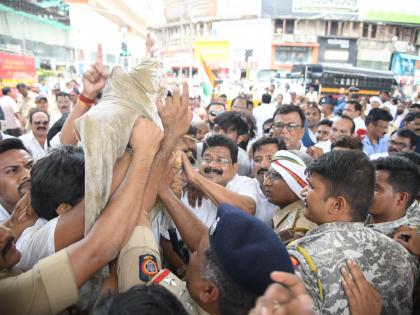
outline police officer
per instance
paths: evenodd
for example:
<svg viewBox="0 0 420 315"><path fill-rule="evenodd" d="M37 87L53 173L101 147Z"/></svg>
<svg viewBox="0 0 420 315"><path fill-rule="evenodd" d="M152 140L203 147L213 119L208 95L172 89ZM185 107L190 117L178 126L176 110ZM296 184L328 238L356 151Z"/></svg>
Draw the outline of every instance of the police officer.
<svg viewBox="0 0 420 315"><path fill-rule="evenodd" d="M134 151L129 168L135 171L127 173L119 188L104 210L104 214L99 217L94 227L84 239L40 261L29 271L22 273L13 268L20 259L21 255L15 246L16 240L9 229L0 225L0 246L1 250L0 263L0 305L2 314L56 314L78 301L79 297L78 289L99 270L116 257L120 249L135 227L135 222L140 209L132 206L141 203L147 182L143 179L149 177L150 169L159 146L162 133L160 129L151 122L140 118L133 129L133 136L130 140L130 144Z"/></svg>
<svg viewBox="0 0 420 315"><path fill-rule="evenodd" d="M269 227L258 219L239 209L226 204L221 204L218 209L216 219L209 229L179 200L169 188L170 176L163 175L159 195L165 205L180 233L185 243L192 252L187 271L185 282L175 276L168 269L160 270L160 261L157 245L152 236L150 228L144 227L131 237L126 247L121 252L119 260L119 274L123 275L119 281L119 290L123 291L136 284L148 282L162 285L175 295L182 303L189 314L240 314L247 313L252 307L256 298L264 293L267 286L272 282L270 275L271 271L280 270L293 273L293 268L287 251L282 243Z"/></svg>
<svg viewBox="0 0 420 315"><path fill-rule="evenodd" d="M296 150L287 151L282 149L276 153L271 159L270 168L265 174L264 179L264 193L269 201L279 206L274 215L272 220L275 233L279 236L282 241L286 244L305 235L307 231L317 226L303 216L303 212L305 205L302 200L301 192L307 184L305 175L306 165L311 162L311 158L306 154Z"/></svg>
<svg viewBox="0 0 420 315"><path fill-rule="evenodd" d="M410 254L396 242L382 234L364 226L368 210L372 202L374 192L375 172L366 155L358 151L351 150L330 152L322 156L308 167L308 185L303 192L307 206L304 212L305 217L317 223L318 227L308 232L306 236L289 244L288 249L297 273L302 279L312 298L316 310L323 314L349 314L348 304L342 287L340 283L342 268L346 268L346 258L351 259L359 265L369 281L377 288L384 302L382 314L410 314L412 309L413 271L410 261Z"/></svg>

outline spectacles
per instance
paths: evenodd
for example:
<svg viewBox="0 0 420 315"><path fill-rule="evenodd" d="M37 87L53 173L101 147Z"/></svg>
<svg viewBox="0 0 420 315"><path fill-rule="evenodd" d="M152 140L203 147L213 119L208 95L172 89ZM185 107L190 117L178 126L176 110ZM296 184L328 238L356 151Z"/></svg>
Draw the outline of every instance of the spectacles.
<svg viewBox="0 0 420 315"><path fill-rule="evenodd" d="M267 179L268 179L273 182L274 181L278 180L282 180L283 179L277 172L271 171L265 171L264 174L264 178Z"/></svg>
<svg viewBox="0 0 420 315"><path fill-rule="evenodd" d="M286 128L289 132L293 132L294 131L298 128L300 128L303 126L293 123L286 124L278 122L280 123L274 123L274 128L282 130L286 127Z"/></svg>
<svg viewBox="0 0 420 315"><path fill-rule="evenodd" d="M213 159L212 157L208 156L204 156L202 159L202 161L206 162L207 164L211 164L212 161L220 165L226 165L230 163L231 161L230 159L222 157L218 157L217 159Z"/></svg>
<svg viewBox="0 0 420 315"><path fill-rule="evenodd" d="M220 112L213 110L214 111L210 111L209 114L209 115L214 117L221 113L222 112Z"/></svg>
<svg viewBox="0 0 420 315"><path fill-rule="evenodd" d="M46 126L50 123L47 121L34 121L33 124L36 125L42 125Z"/></svg>
<svg viewBox="0 0 420 315"><path fill-rule="evenodd" d="M394 146L402 149L403 148L408 147L405 143L397 142L393 140L389 140L389 145L393 145Z"/></svg>

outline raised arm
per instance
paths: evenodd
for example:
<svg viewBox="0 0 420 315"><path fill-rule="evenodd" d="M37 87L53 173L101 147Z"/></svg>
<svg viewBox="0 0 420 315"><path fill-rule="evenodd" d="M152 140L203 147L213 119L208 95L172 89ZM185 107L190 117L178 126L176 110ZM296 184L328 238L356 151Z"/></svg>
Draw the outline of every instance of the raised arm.
<svg viewBox="0 0 420 315"><path fill-rule="evenodd" d="M198 187L217 207L222 203L227 203L239 208L252 215L254 215L256 210L256 203L251 197L239 194L228 189L219 184L213 182L194 170L187 156L184 154L182 159L184 170L188 180L193 186Z"/></svg>
<svg viewBox="0 0 420 315"><path fill-rule="evenodd" d="M87 236L79 242L68 247L67 251L75 276L76 282L79 287L85 283L92 275L110 261L116 257L119 251L133 231L139 216L140 205L143 203L143 198L151 166L154 158L159 148L162 137L162 133L158 127L150 121L142 118L137 120L131 136L130 143L134 151L130 165L126 175L122 183L114 195L109 201L104 210Z"/></svg>
<svg viewBox="0 0 420 315"><path fill-rule="evenodd" d="M99 43L97 53L97 58L95 63L90 70L83 74L83 90L81 94L86 98L92 101L95 100L99 92L103 90L106 82L107 76L106 72L103 66L102 47ZM75 121L89 110L92 105L85 102L80 101L80 97L63 125L61 133L60 140L62 144L70 144L74 145L77 144L78 136Z"/></svg>

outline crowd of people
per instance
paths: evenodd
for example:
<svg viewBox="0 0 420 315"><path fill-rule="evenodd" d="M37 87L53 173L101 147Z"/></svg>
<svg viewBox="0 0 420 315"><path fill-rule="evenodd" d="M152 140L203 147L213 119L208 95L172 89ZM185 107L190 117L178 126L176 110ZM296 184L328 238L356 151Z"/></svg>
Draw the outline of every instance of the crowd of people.
<svg viewBox="0 0 420 315"><path fill-rule="evenodd" d="M85 181L85 153L90 149L79 138L75 122L99 102L107 77L98 52L98 61L83 77L81 92L70 82L67 92L55 87L49 96L21 84L16 85L19 96L16 101L10 88L4 87L0 103L7 127L0 134L0 314L223 314L413 314L419 311L420 206L418 202L420 183L420 99L396 98L385 91L378 96L362 97L352 88L337 95L319 96L311 87L306 95L278 94L275 86L268 87L257 107L247 93L230 100L224 95L214 95L209 104L202 104L201 99L189 94L188 83L172 87L165 100L158 100L157 107L163 128L143 117L137 118L126 150L114 166L109 200L91 230L85 234L85 193L91 183ZM179 191L173 188L176 181L182 182ZM162 211L151 211L160 203Z"/></svg>

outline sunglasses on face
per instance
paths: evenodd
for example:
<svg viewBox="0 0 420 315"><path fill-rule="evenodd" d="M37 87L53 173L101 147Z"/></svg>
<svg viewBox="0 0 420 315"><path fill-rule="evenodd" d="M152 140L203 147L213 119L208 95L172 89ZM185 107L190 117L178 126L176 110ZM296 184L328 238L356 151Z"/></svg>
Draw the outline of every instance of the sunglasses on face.
<svg viewBox="0 0 420 315"><path fill-rule="evenodd" d="M218 114L222 112L214 111L215 110L211 111L210 110L209 115L214 117L218 115Z"/></svg>
<svg viewBox="0 0 420 315"><path fill-rule="evenodd" d="M47 121L34 121L33 124L36 125L41 125L46 126L50 123Z"/></svg>

